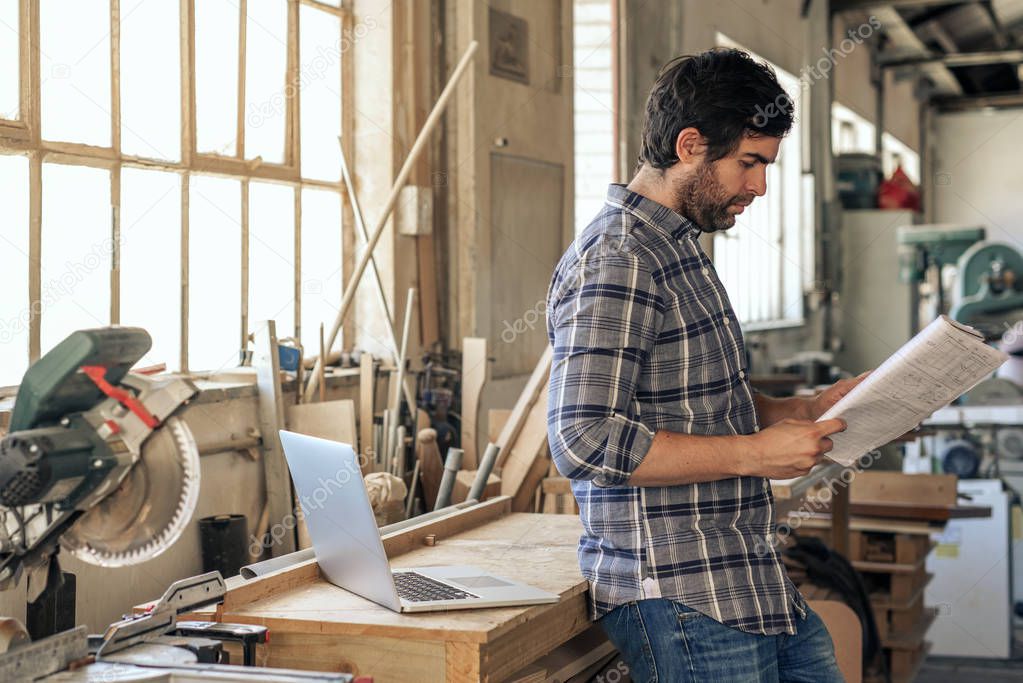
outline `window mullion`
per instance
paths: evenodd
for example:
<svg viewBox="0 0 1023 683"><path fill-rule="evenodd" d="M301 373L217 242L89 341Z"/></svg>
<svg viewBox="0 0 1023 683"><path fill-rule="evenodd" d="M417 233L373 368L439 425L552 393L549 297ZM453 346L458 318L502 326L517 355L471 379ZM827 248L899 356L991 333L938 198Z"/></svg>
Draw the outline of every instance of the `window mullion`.
<svg viewBox="0 0 1023 683"><path fill-rule="evenodd" d="M190 173L182 173L181 190L181 219L180 260L181 280L180 295L181 299L180 314L180 364L181 372L185 373L189 372L188 344L189 334L189 262L190 198Z"/></svg>
<svg viewBox="0 0 1023 683"><path fill-rule="evenodd" d="M245 160L245 116L246 58L247 0L239 0L239 37L238 48L239 52L238 59L238 88L236 134L236 157Z"/></svg>
<svg viewBox="0 0 1023 683"><path fill-rule="evenodd" d="M248 295L249 287L249 197L250 183L248 179L242 179L241 184L241 228L242 232L241 249L241 331L239 349L243 350L247 348L249 299Z"/></svg>
<svg viewBox="0 0 1023 683"><path fill-rule="evenodd" d="M41 354L41 318L42 314L41 293L41 233L42 211L42 155L38 150L29 155L29 181L30 193L29 216L29 292L30 306L29 349L30 363L38 360Z"/></svg>
<svg viewBox="0 0 1023 683"><path fill-rule="evenodd" d="M285 82L282 91L285 96L286 115L285 136L285 164L295 169L297 174L301 177L301 149L300 126L301 102L300 71L300 38L299 5L298 0L288 0L287 61Z"/></svg>
<svg viewBox="0 0 1023 683"><path fill-rule="evenodd" d="M181 126L181 163L186 168L192 168L195 156L196 105L195 94L195 23L194 0L180 0L180 34ZM187 345L182 347L187 349Z"/></svg>

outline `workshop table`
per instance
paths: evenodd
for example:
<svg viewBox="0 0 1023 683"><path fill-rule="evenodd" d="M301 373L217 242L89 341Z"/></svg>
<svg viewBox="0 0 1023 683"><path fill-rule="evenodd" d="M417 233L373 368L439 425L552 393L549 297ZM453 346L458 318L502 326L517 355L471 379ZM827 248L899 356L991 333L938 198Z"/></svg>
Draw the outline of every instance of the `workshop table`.
<svg viewBox="0 0 1023 683"><path fill-rule="evenodd" d="M576 551L582 527L575 515L510 513L510 498L502 497L384 537L384 543L393 568L466 564L530 584L561 596L557 603L525 607L481 609L411 614L399 614L328 583L320 575L314 560L252 580L230 579L225 601L207 616L225 622L262 624L270 628L270 642L263 647L259 662L265 666L351 673L373 677L374 683L449 681L500 681L592 626L587 613L587 584L580 575ZM429 534L436 538L433 547L423 544Z"/></svg>

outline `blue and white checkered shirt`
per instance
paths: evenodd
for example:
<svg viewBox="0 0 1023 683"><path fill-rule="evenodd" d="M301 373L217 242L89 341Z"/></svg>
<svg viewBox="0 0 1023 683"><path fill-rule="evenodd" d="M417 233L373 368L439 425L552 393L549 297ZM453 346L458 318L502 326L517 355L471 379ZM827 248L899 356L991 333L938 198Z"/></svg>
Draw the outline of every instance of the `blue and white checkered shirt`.
<svg viewBox="0 0 1023 683"><path fill-rule="evenodd" d="M749 434L759 429L746 367L742 334L726 293L711 262L698 243L699 228L670 209L618 185L610 186L603 210L577 238L557 266L547 296L548 332L554 351L549 387L548 432L553 459L562 474L571 479L584 530L578 550L582 572L590 584L591 606L594 620L626 602L655 597L674 599L729 626L759 634L795 633L794 611L802 611L804 603L789 579L772 545L765 542L774 525L773 498L766 478L744 477L669 487L632 487L626 482L647 453L657 429L696 435Z"/></svg>

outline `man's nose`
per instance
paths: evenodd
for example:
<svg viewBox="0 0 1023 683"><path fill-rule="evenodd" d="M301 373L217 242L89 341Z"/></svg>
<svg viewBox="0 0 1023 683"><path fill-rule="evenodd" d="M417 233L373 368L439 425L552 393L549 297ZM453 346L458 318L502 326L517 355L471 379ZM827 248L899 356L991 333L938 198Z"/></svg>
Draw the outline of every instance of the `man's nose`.
<svg viewBox="0 0 1023 683"><path fill-rule="evenodd" d="M757 196L763 196L766 192L767 187L766 170L766 166L758 166L751 175L747 183L747 188L749 192Z"/></svg>

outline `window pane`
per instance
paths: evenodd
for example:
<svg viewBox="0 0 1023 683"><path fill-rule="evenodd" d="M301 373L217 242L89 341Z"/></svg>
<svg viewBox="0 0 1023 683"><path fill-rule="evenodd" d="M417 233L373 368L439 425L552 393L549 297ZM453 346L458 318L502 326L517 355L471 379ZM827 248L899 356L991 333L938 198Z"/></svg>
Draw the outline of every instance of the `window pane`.
<svg viewBox="0 0 1023 683"><path fill-rule="evenodd" d="M236 180L192 175L189 182L189 363L190 370L215 370L237 366L239 362L239 344L241 313L241 248L242 244L240 183Z"/></svg>
<svg viewBox="0 0 1023 683"><path fill-rule="evenodd" d="M19 118L19 84L20 62L19 39L19 2L15 0L1 0L0 5L0 118L12 120Z"/></svg>
<svg viewBox="0 0 1023 683"><path fill-rule="evenodd" d="M173 173L124 168L122 172L121 191L120 321L122 325L143 327L151 334L153 345L148 354L140 361L141 365L166 364L169 371L178 370L180 363L180 210L181 204L180 175Z"/></svg>
<svg viewBox="0 0 1023 683"><path fill-rule="evenodd" d="M26 158L18 156L0 156L0 261L3 265L4 292L0 300L0 386L17 385L28 366L28 342L31 313L28 286L29 271L28 208L28 164Z"/></svg>
<svg viewBox="0 0 1023 683"><path fill-rule="evenodd" d="M120 0L121 28L121 74L122 149L126 154L177 161L180 157L180 107L179 10L177 2L155 2L143 0Z"/></svg>
<svg viewBox="0 0 1023 683"><path fill-rule="evenodd" d="M341 75L340 22L337 17L303 5L300 9L300 40L301 44L300 79L302 94L301 119L301 170L303 177L335 181L340 179L340 154L337 138L341 131L341 100L340 83Z"/></svg>
<svg viewBox="0 0 1023 683"><path fill-rule="evenodd" d="M56 0L40 0L41 113L42 135L44 139L76 142L108 147L111 143L111 90L110 15L109 0L78 0L71 2Z"/></svg>
<svg viewBox="0 0 1023 683"><path fill-rule="evenodd" d="M278 338L294 335L294 283L295 265L294 242L294 189L289 186L252 182L249 191L249 332L257 331L264 320L275 319Z"/></svg>
<svg viewBox="0 0 1023 683"><path fill-rule="evenodd" d="M266 163L284 163L285 126L287 105L286 93L293 94L285 87L287 56L287 4L285 0L249 0L247 4L246 47L246 59L245 156L250 159L261 157Z"/></svg>
<svg viewBox="0 0 1023 683"><path fill-rule="evenodd" d="M304 189L302 193L301 271L302 289L301 314L301 342L310 355L318 354L319 326L323 322L328 332L337 314L343 291L341 206L339 194L328 190Z"/></svg>
<svg viewBox="0 0 1023 683"><path fill-rule="evenodd" d="M41 350L44 354L73 331L109 325L111 250L111 227L110 176L108 171L86 167L44 164L42 169L41 318Z"/></svg>
<svg viewBox="0 0 1023 683"><path fill-rule="evenodd" d="M236 155L238 83L239 6L237 0L203 0L195 4L195 15L196 141L198 152L211 152L229 156Z"/></svg>

